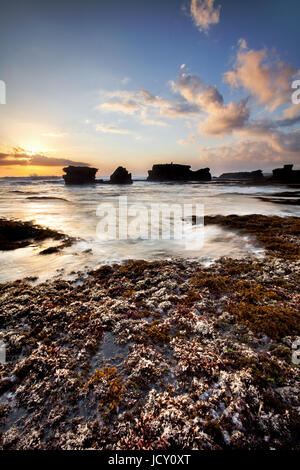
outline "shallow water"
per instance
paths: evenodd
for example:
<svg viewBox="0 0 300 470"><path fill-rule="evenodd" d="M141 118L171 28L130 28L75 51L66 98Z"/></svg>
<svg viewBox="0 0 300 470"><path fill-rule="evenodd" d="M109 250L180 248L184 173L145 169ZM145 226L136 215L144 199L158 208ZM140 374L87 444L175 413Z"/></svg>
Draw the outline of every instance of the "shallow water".
<svg viewBox="0 0 300 470"><path fill-rule="evenodd" d="M29 220L78 238L77 242L60 253L44 256L38 254L42 247L58 245L50 240L38 247L32 246L8 252L0 252L0 282L31 276L38 276L40 281L57 276L71 278L76 271L96 267L100 265L132 259L168 259L176 257L195 258L208 263L221 256L242 257L248 255L263 256L263 251L247 236L242 236L215 226L202 227L201 222L185 234L182 240L155 240L143 239L143 230L137 239L111 239L103 233L101 238L97 237L96 228L101 219L96 213L98 205L107 202L118 209L120 196L127 196L129 204L142 204L150 211L151 204L199 204L203 206L205 215L249 214L254 213L285 216L300 215L300 207L259 200L257 196L270 194L287 190L284 186L247 186L235 184L196 184L150 183L139 181L129 186L106 185L65 186L63 180L47 181L11 181L0 179L0 217ZM146 229L149 212L143 211L142 220ZM167 227L160 221L161 233L166 233Z"/></svg>

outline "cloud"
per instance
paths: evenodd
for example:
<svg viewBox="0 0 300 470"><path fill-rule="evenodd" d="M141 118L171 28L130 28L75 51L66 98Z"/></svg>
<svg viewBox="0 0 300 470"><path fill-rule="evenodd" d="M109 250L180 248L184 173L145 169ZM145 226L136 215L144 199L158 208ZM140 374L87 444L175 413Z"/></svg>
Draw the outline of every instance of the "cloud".
<svg viewBox="0 0 300 470"><path fill-rule="evenodd" d="M121 81L122 84L126 84L131 81L131 78L129 77L124 77Z"/></svg>
<svg viewBox="0 0 300 470"><path fill-rule="evenodd" d="M89 166L89 164L83 162L79 162L67 159L62 158L48 157L44 155L36 154L37 155L32 155L29 162L29 165L44 166L66 166L70 165L79 166Z"/></svg>
<svg viewBox="0 0 300 470"><path fill-rule="evenodd" d="M163 127L169 127L169 124L167 122L159 120L154 119L150 119L144 118L146 119L143 119L142 123L146 125L151 125Z"/></svg>
<svg viewBox="0 0 300 470"><path fill-rule="evenodd" d="M198 107L206 109L209 107L223 104L223 98L215 86L208 86L201 80L199 76L193 75L183 72L179 72L177 82L171 81L170 84L173 91L180 93L184 97L186 101L193 104Z"/></svg>
<svg viewBox="0 0 300 470"><path fill-rule="evenodd" d="M221 161L221 150L230 160L230 148L233 148L233 159L239 162L243 155L249 163L269 162L286 159L297 162L300 155L300 131L291 128L300 122L299 107L291 108L291 95L290 80L295 69L291 66L285 64L277 58L268 58L266 49L259 51L249 50L245 40L241 39L238 43L239 47L236 62L231 71L224 74L225 82L234 87L241 85L247 92L248 96L238 101L225 102L223 96L215 85L205 83L199 76L188 73L186 67L180 66L177 80L169 82L172 95L167 99L142 88L135 91L118 90L109 92L103 92L106 101L100 105L98 109L102 109L136 115L143 124L163 126L170 125L160 118L188 118L189 126L197 129L197 133L202 136L214 136L218 137L233 136L234 142L228 147L222 146L212 152L217 155L217 159ZM282 114L281 118L275 119L271 116L263 119L253 119L251 105L255 104L251 97L264 104L268 113L282 104L288 106ZM193 131L187 138L177 138L176 144L184 146L194 143L196 139ZM112 127L107 128L102 132L123 132ZM253 78L248 81L248 74Z"/></svg>
<svg viewBox="0 0 300 470"><path fill-rule="evenodd" d="M247 44L245 39L241 38L238 41L238 47L241 49L245 49L247 48Z"/></svg>
<svg viewBox="0 0 300 470"><path fill-rule="evenodd" d="M199 148L199 153L201 165L213 167L215 174L227 171L231 171L235 168L241 171L250 171L258 169L266 170L270 171L277 166L282 166L283 163L287 163L294 162L296 166L300 164L300 157L292 152L287 151L283 154L280 150L275 150L268 142L245 139L237 142L232 142L215 147L203 147Z"/></svg>
<svg viewBox="0 0 300 470"><path fill-rule="evenodd" d="M96 130L103 133L108 133L125 135L126 134L131 134L131 131L130 131L126 129L121 129L114 126L109 126L102 124L96 124L95 127Z"/></svg>
<svg viewBox="0 0 300 470"><path fill-rule="evenodd" d="M173 91L180 94L188 103L198 106L201 113L199 116L198 133L202 135L212 135L221 137L232 134L243 133L252 137L254 136L268 142L272 147L277 149L293 151L292 149L295 145L295 134L291 135L287 132L278 131L281 128L289 128L300 121L300 117L295 112L291 113L286 113L287 117L275 120L271 119L257 120L250 119L251 110L249 104L249 97L236 102L232 101L226 104L221 94L215 86L205 84L199 76L193 75L180 71L178 77L177 82L170 82ZM280 81L279 77L276 83L284 83L283 77ZM246 43L241 43L240 46L246 47ZM180 140L181 144L185 141ZM283 97L281 99L283 103Z"/></svg>
<svg viewBox="0 0 300 470"><path fill-rule="evenodd" d="M299 117L300 111L300 104L291 104L291 106L290 106L283 111L283 117L286 118L293 119Z"/></svg>
<svg viewBox="0 0 300 470"><path fill-rule="evenodd" d="M269 111L273 111L282 105L291 102L291 82L297 70L290 64L284 62L270 53L267 49L259 50L248 50L245 41L240 39L236 61L232 69L224 74L224 81L233 88L242 87L251 93L252 96L256 98L258 102L266 107Z"/></svg>
<svg viewBox="0 0 300 470"><path fill-rule="evenodd" d="M131 115L135 113L140 109L140 106L136 101L132 100L125 100L121 98L119 99L116 98L112 100L111 101L100 104L97 108L98 109L102 109L106 111L113 112L119 112Z"/></svg>
<svg viewBox="0 0 300 470"><path fill-rule="evenodd" d="M246 124L248 120L250 115L250 111L247 105L247 98L237 103L231 102L226 106L220 106L213 109L207 119L199 124L198 131L200 134L209 135L217 135L222 136L227 135L239 129L243 128Z"/></svg>
<svg viewBox="0 0 300 470"><path fill-rule="evenodd" d="M295 130L283 131L275 129L275 127L268 127L262 123L254 121L244 128L239 131L238 135L257 141L266 142L274 151L279 152L284 156L285 153L293 153L295 158L300 158L300 130Z"/></svg>
<svg viewBox="0 0 300 470"><path fill-rule="evenodd" d="M156 117L164 117L169 118L184 117L195 114L199 112L199 108L196 104L192 104L183 99L169 100L157 95L155 95L145 89L140 89L136 91L117 90L112 92L102 91L105 98L109 98L109 101L106 101L97 106L97 110L102 110L110 112L117 112L131 115L138 114L143 121L149 114L153 115L147 119L145 123L150 125L152 119L152 124L157 125L166 126L167 124L163 124L161 120L159 125Z"/></svg>
<svg viewBox="0 0 300 470"><path fill-rule="evenodd" d="M180 72L178 78L177 82L171 82L171 86L174 91L179 93L191 104L198 106L201 111L206 114L207 118L199 123L198 132L207 135L224 135L232 133L236 129L242 128L248 120L250 115L250 111L247 105L249 99L244 99L237 103L231 102L226 105L221 94L215 86L207 85L197 76Z"/></svg>
<svg viewBox="0 0 300 470"><path fill-rule="evenodd" d="M190 134L186 140L182 139L177 140L176 143L183 146L189 145L194 143L195 141L195 136L196 135L192 134L191 135Z"/></svg>
<svg viewBox="0 0 300 470"><path fill-rule="evenodd" d="M190 12L192 17L195 24L201 32L207 33L211 25L219 23L220 17L220 12L221 6L214 7L215 0L191 0L190 8Z"/></svg>
<svg viewBox="0 0 300 470"><path fill-rule="evenodd" d="M52 167L74 165L77 166L90 166L87 163L74 161L69 159L52 157L48 157L42 154L35 154L31 155L27 154L25 150L19 147L18 148L14 148L12 152L6 153L0 153L0 166L12 166L16 165L25 166L50 166Z"/></svg>
<svg viewBox="0 0 300 470"><path fill-rule="evenodd" d="M48 132L50 133L43 133L42 136L49 137L58 138L63 137L68 135L67 133L63 132L56 132L58 133L52 132L54 133Z"/></svg>

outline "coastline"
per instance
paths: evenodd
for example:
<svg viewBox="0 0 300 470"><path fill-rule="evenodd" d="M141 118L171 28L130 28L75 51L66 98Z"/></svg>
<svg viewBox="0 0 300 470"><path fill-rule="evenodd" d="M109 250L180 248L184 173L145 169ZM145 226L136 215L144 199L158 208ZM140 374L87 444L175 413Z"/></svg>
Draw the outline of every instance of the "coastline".
<svg viewBox="0 0 300 470"><path fill-rule="evenodd" d="M169 261L133 261L121 265L103 266L84 277L81 272L75 282L61 280L41 283L35 286L22 280L0 285L2 338L7 348L7 363L0 365L0 449L168 449L174 447L181 449L299 449L300 403L300 367L292 361L293 343L300 335L299 288L300 271L299 250L299 218L286 218L285 227L277 218L255 217L256 228L266 249L266 258L234 260L224 257L208 267L184 259ZM244 216L233 216L236 227L253 230L254 216L248 216L248 226ZM276 242L274 246L268 246L266 222ZM230 215L221 222L232 224L233 220Z"/></svg>

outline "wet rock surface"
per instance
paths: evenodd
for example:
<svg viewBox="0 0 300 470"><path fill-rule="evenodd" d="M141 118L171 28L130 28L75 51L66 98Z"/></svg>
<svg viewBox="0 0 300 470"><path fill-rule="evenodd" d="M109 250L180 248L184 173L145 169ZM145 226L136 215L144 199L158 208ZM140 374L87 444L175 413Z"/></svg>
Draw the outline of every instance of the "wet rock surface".
<svg viewBox="0 0 300 470"><path fill-rule="evenodd" d="M0 365L0 445L2 449L165 449L173 447L188 449L299 449L300 368L292 362L292 343L300 334L299 291L300 261L268 256L262 260L224 258L206 268L195 262L182 260L150 262L133 261L123 265L103 266L85 276L79 273L77 282L55 281L32 286L22 280L0 286L0 305L1 339L6 345L7 363Z"/></svg>
<svg viewBox="0 0 300 470"><path fill-rule="evenodd" d="M1 218L0 221L0 250L7 251L25 247L33 243L39 243L48 239L61 240L61 244L52 248L56 252L69 245L75 240L60 232L35 224L30 221L25 222L17 220L12 220ZM47 254L47 250L43 250L41 254Z"/></svg>

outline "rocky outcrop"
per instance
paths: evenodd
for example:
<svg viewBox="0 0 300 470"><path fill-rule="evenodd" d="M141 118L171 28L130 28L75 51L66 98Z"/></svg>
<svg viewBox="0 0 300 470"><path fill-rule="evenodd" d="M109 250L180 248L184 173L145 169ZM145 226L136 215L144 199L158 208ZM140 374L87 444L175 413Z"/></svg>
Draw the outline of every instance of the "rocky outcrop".
<svg viewBox="0 0 300 470"><path fill-rule="evenodd" d="M63 170L66 174L67 175L63 175L64 180L66 184L88 184L95 183L95 176L98 169L96 168L85 167L79 166L71 166L63 168Z"/></svg>
<svg viewBox="0 0 300 470"><path fill-rule="evenodd" d="M300 183L300 170L293 170L293 164L287 164L282 168L278 168L273 170L273 176L271 177L271 181L273 182L286 183Z"/></svg>
<svg viewBox="0 0 300 470"><path fill-rule="evenodd" d="M190 179L194 181L210 181L212 178L210 172L210 168L203 168L205 169L201 169L194 171L190 171L190 175L191 175Z"/></svg>
<svg viewBox="0 0 300 470"><path fill-rule="evenodd" d="M247 172L240 172L228 173L224 173L220 175L219 179L228 180L245 180L258 181L262 181L264 178L262 171L263 170L255 170L257 171Z"/></svg>
<svg viewBox="0 0 300 470"><path fill-rule="evenodd" d="M159 164L153 165L152 170L148 170L148 181L210 181L211 179L210 169L208 168L200 169L196 171L192 171L190 165L186 165L176 164L170 163L172 164Z"/></svg>
<svg viewBox="0 0 300 470"><path fill-rule="evenodd" d="M132 184L132 178L131 173L128 172L127 169L121 166L119 166L110 177L110 183L113 184Z"/></svg>

